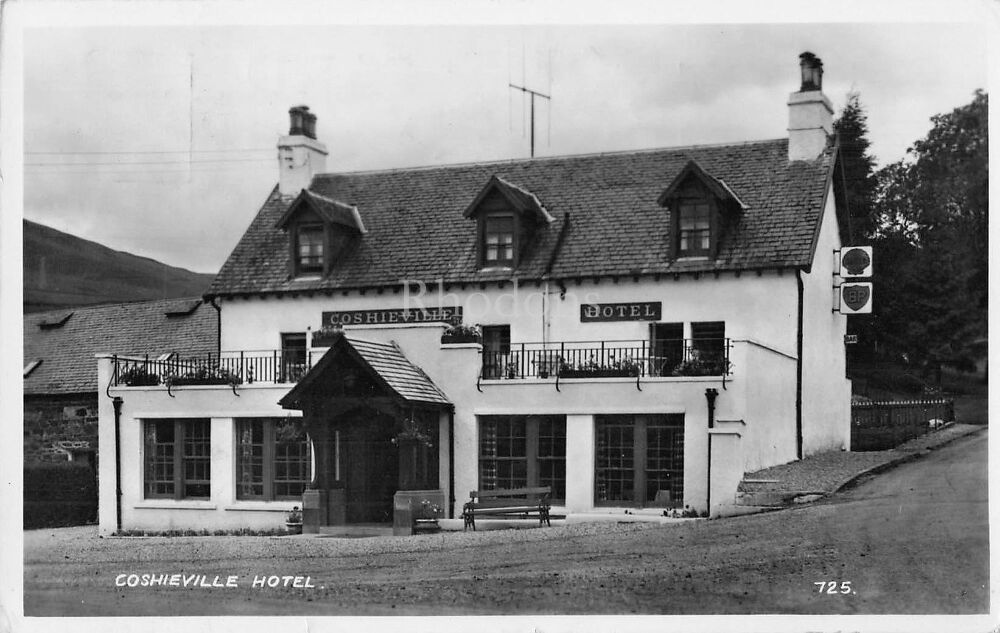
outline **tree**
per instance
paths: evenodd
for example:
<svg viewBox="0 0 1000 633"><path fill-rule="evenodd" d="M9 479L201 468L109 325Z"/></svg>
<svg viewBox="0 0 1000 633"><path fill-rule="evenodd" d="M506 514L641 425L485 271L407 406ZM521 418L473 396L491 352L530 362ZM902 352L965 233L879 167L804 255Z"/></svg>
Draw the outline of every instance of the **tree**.
<svg viewBox="0 0 1000 633"><path fill-rule="evenodd" d="M908 150L907 157L878 171L872 231L879 264L875 280L876 335L886 349L940 376L941 365L970 370L974 359L973 344L986 336L988 288L988 95L979 89L971 103L932 118L932 130Z"/></svg>
<svg viewBox="0 0 1000 633"><path fill-rule="evenodd" d="M837 136L840 149L840 163L835 177L843 179L846 192L846 201L849 212L849 240L852 245L867 243L873 232L873 208L877 183L875 175L875 160L869 153L870 142L868 136L867 115L861 103L859 92L853 91L848 93L846 103L840 115L832 125Z"/></svg>

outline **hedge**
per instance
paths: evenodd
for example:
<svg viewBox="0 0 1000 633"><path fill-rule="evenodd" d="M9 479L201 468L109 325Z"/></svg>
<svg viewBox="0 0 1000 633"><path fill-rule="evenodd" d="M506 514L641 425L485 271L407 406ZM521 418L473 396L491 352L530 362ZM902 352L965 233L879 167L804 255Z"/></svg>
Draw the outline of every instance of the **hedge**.
<svg viewBox="0 0 1000 633"><path fill-rule="evenodd" d="M54 462L50 463L32 463L24 465L24 529L82 525L97 521L97 483L95 473L88 464L79 462Z"/></svg>

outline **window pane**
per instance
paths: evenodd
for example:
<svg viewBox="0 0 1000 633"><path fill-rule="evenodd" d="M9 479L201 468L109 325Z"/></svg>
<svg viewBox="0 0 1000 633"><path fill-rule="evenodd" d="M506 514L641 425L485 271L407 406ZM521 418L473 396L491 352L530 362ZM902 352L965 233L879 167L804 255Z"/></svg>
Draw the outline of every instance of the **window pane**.
<svg viewBox="0 0 1000 633"><path fill-rule="evenodd" d="M635 500L634 489L634 421L631 416L598 416L596 420L595 481L595 503L622 502L631 502Z"/></svg>
<svg viewBox="0 0 1000 633"><path fill-rule="evenodd" d="M301 226L298 230L298 263L300 271L309 271L322 270L324 250L324 241L323 228L320 226Z"/></svg>
<svg viewBox="0 0 1000 633"><path fill-rule="evenodd" d="M184 430L184 451L182 457L183 467L184 497L210 497L210 475L211 463L210 420L206 419L186 420L182 422Z"/></svg>
<svg viewBox="0 0 1000 633"><path fill-rule="evenodd" d="M279 419L274 419L274 476L273 489L275 498L299 498L311 480L311 462L310 443L301 419Z"/></svg>
<svg viewBox="0 0 1000 633"><path fill-rule="evenodd" d="M524 417L492 416L483 416L480 423L480 488L488 490L527 486L526 426Z"/></svg>
<svg viewBox="0 0 1000 633"><path fill-rule="evenodd" d="M264 493L263 465L264 445L264 424L262 419L243 419L237 421L236 427L237 441L237 464L236 491L238 499L245 499L262 498Z"/></svg>
<svg viewBox="0 0 1000 633"><path fill-rule="evenodd" d="M679 243L679 251L683 253L696 254L708 252L711 246L710 223L710 206L706 203L683 202L678 209Z"/></svg>
<svg viewBox="0 0 1000 633"><path fill-rule="evenodd" d="M170 420L149 420L144 422L145 444L145 497L173 497L175 492L174 481L174 466L175 436L174 421Z"/></svg>
<svg viewBox="0 0 1000 633"><path fill-rule="evenodd" d="M485 218L484 239L485 245L484 258L487 263L496 264L503 264L512 263L514 256L513 248L514 236L514 224L513 217L507 216L493 216Z"/></svg>
<svg viewBox="0 0 1000 633"><path fill-rule="evenodd" d="M649 503L655 500L659 491L662 505L672 507L683 507L684 416L674 415L651 416L647 424L646 451L646 494L645 501Z"/></svg>
<svg viewBox="0 0 1000 633"><path fill-rule="evenodd" d="M540 419L538 423L538 453L537 457L538 467L538 478L537 485L552 487L551 498L555 500L564 500L566 495L565 491L566 487L565 461L566 455L566 424L564 416L547 416Z"/></svg>

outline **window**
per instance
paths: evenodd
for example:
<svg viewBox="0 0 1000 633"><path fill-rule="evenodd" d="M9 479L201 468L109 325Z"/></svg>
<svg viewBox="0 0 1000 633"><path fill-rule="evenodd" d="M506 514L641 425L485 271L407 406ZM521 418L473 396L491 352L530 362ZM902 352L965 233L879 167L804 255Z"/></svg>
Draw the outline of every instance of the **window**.
<svg viewBox="0 0 1000 633"><path fill-rule="evenodd" d="M649 372L650 376L670 376L674 370L684 359L683 323L652 323L650 327L651 333L651 352Z"/></svg>
<svg viewBox="0 0 1000 633"><path fill-rule="evenodd" d="M176 499L195 498L209 499L211 495L210 484L211 458L211 425L209 419L161 419L144 421L145 466L144 498L172 498Z"/></svg>
<svg viewBox="0 0 1000 633"><path fill-rule="evenodd" d="M565 500L566 477L565 470L566 438L565 416L480 416L480 465L479 488L487 490L551 485L553 500Z"/></svg>
<svg viewBox="0 0 1000 633"><path fill-rule="evenodd" d="M666 507L683 505L683 463L684 449L683 432L684 414L665 415L609 415L596 417L595 479L595 505L606 506Z"/></svg>
<svg viewBox="0 0 1000 633"><path fill-rule="evenodd" d="M305 373L307 366L307 360L306 337L305 333L281 333L281 364L279 382L295 382Z"/></svg>
<svg viewBox="0 0 1000 633"><path fill-rule="evenodd" d="M513 266L515 261L515 223L512 215L489 215L484 218L483 241L483 266Z"/></svg>
<svg viewBox="0 0 1000 633"><path fill-rule="evenodd" d="M708 256L712 250L711 235L711 208L708 202L684 200L680 204L678 210L678 256Z"/></svg>
<svg viewBox="0 0 1000 633"><path fill-rule="evenodd" d="M296 235L296 274L324 273L324 254L324 229L322 225L316 224L306 224L297 226Z"/></svg>
<svg viewBox="0 0 1000 633"><path fill-rule="evenodd" d="M299 499L311 479L311 457L310 442L300 418L250 418L236 420L237 481L236 495L238 499L258 499L263 500L286 499Z"/></svg>
<svg viewBox="0 0 1000 633"><path fill-rule="evenodd" d="M691 324L691 354L692 360L721 365L723 361L727 359L727 343L725 335L725 322L696 322Z"/></svg>
<svg viewBox="0 0 1000 633"><path fill-rule="evenodd" d="M510 376L512 371L516 374L516 361L512 362L512 357L510 351L510 325L492 325L482 327L483 339L483 364L482 377L495 379Z"/></svg>

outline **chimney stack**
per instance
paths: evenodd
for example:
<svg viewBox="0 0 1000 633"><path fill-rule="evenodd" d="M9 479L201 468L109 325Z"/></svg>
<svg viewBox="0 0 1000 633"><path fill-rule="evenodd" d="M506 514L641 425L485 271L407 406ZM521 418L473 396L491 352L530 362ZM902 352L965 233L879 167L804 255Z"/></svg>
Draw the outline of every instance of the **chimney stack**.
<svg viewBox="0 0 1000 633"><path fill-rule="evenodd" d="M788 155L790 161L805 160L812 160L820 156L826 147L828 138L832 134L833 110L832 104L822 91L823 64L821 60L810 52L805 52L800 55L801 86L799 91L791 94L789 98L789 132Z"/></svg>
<svg viewBox="0 0 1000 633"><path fill-rule="evenodd" d="M325 172L326 166L327 147L316 139L316 116L310 112L308 106L302 105L293 107L289 110L290 126L288 135L280 137L278 143L279 173L279 190L282 195L295 196L309 186L314 175Z"/></svg>

